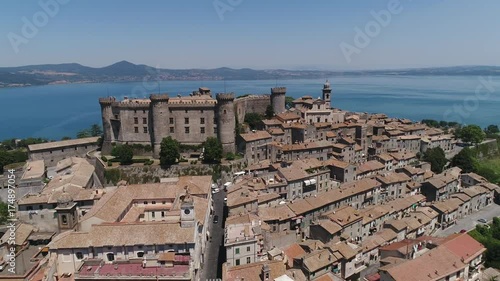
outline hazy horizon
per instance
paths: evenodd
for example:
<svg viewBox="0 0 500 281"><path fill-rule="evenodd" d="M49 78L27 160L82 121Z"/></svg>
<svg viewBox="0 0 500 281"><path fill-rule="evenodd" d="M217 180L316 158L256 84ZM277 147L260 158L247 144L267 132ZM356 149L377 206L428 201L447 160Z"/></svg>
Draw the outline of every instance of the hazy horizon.
<svg viewBox="0 0 500 281"><path fill-rule="evenodd" d="M0 60L4 67L45 64L76 63L92 67L102 67L124 60L134 63L169 69L206 69L222 67L263 69L316 70L367 70L480 65L500 65L500 38L494 35L499 26L496 13L500 7L500 2L492 0L476 2L462 0L452 1L439 1L379 0L354 2L336 1L318 1L313 3L297 0L285 2L256 0L158 1L139 2L135 1L106 1L52 0L22 1L8 0L1 3L0 48Z"/></svg>

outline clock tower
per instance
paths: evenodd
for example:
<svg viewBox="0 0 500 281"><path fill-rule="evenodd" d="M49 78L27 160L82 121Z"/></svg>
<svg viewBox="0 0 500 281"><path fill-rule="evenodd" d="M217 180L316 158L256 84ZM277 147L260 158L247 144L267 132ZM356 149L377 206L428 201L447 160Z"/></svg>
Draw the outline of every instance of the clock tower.
<svg viewBox="0 0 500 281"><path fill-rule="evenodd" d="M195 225L195 218L194 201L192 197L189 193L188 187L186 185L185 190L186 190L185 194L181 196L180 201L181 199L181 212L180 216L181 222L181 227L185 228L186 227L194 227Z"/></svg>

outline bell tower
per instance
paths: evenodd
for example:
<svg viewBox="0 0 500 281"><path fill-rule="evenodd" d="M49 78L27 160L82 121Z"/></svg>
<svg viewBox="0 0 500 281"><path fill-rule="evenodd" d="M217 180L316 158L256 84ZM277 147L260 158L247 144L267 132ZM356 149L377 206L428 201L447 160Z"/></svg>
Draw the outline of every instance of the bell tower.
<svg viewBox="0 0 500 281"><path fill-rule="evenodd" d="M55 208L58 220L58 226L59 230L66 230L73 229L78 222L77 204L74 202L72 197L63 189L63 192L57 200L57 207Z"/></svg>
<svg viewBox="0 0 500 281"><path fill-rule="evenodd" d="M325 102L326 108L330 109L331 107L331 94L332 90L330 86L330 83L327 79L326 82L324 84L322 92L323 92L322 98Z"/></svg>

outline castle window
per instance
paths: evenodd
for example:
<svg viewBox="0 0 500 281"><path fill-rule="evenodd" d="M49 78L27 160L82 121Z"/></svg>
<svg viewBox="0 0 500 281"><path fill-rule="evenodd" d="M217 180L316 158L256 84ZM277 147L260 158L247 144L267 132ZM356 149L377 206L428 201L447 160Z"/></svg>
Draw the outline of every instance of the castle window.
<svg viewBox="0 0 500 281"><path fill-rule="evenodd" d="M185 124L189 124L189 118L185 118Z"/></svg>
<svg viewBox="0 0 500 281"><path fill-rule="evenodd" d="M138 127L134 127L134 129L135 133L139 133L139 131Z"/></svg>
<svg viewBox="0 0 500 281"><path fill-rule="evenodd" d="M200 130L201 130L201 134L205 134L205 127L201 127Z"/></svg>
<svg viewBox="0 0 500 281"><path fill-rule="evenodd" d="M240 265L240 259L236 259L235 263L237 266Z"/></svg>
<svg viewBox="0 0 500 281"><path fill-rule="evenodd" d="M143 124L147 124L147 118L143 118Z"/></svg>
<svg viewBox="0 0 500 281"><path fill-rule="evenodd" d="M143 110L143 114L147 113L146 112L146 110Z"/></svg>
<svg viewBox="0 0 500 281"><path fill-rule="evenodd" d="M137 252L137 256L138 258L142 258L144 256L144 252Z"/></svg>
<svg viewBox="0 0 500 281"><path fill-rule="evenodd" d="M248 256L246 262L247 260L247 264L251 263L251 258L249 257Z"/></svg>
<svg viewBox="0 0 500 281"><path fill-rule="evenodd" d="M200 124L205 124L205 118L200 118Z"/></svg>
<svg viewBox="0 0 500 281"><path fill-rule="evenodd" d="M155 218L155 212L152 212L152 218Z"/></svg>
<svg viewBox="0 0 500 281"><path fill-rule="evenodd" d="M138 117L134 117L134 124L138 124Z"/></svg>
<svg viewBox="0 0 500 281"><path fill-rule="evenodd" d="M224 109L223 113L226 114L227 114L227 111Z"/></svg>
<svg viewBox="0 0 500 281"><path fill-rule="evenodd" d="M240 253L240 249L238 248L235 249L235 254L239 254Z"/></svg>
<svg viewBox="0 0 500 281"><path fill-rule="evenodd" d="M113 115L115 116L115 119L118 119L118 114Z"/></svg>
<svg viewBox="0 0 500 281"><path fill-rule="evenodd" d="M185 113L188 113L188 110L186 108Z"/></svg>
<svg viewBox="0 0 500 281"><path fill-rule="evenodd" d="M144 133L148 133L148 128L147 127L143 127L143 131Z"/></svg>
<svg viewBox="0 0 500 281"><path fill-rule="evenodd" d="M214 127L214 134L217 134L217 127Z"/></svg>
<svg viewBox="0 0 500 281"><path fill-rule="evenodd" d="M169 118L169 122L170 124L174 124L174 118Z"/></svg>
<svg viewBox="0 0 500 281"><path fill-rule="evenodd" d="M200 110L201 113L204 113L204 110Z"/></svg>
<svg viewBox="0 0 500 281"><path fill-rule="evenodd" d="M165 217L165 212L163 211L161 211L161 216L162 218Z"/></svg>
<svg viewBox="0 0 500 281"><path fill-rule="evenodd" d="M189 127L185 127L185 134L189 134L190 130L189 131Z"/></svg>
<svg viewBox="0 0 500 281"><path fill-rule="evenodd" d="M170 127L170 133L174 133L174 127Z"/></svg>
<svg viewBox="0 0 500 281"><path fill-rule="evenodd" d="M134 110L134 113L137 113L137 110Z"/></svg>
<svg viewBox="0 0 500 281"><path fill-rule="evenodd" d="M76 252L76 259L80 260L83 259L83 253L81 252Z"/></svg>

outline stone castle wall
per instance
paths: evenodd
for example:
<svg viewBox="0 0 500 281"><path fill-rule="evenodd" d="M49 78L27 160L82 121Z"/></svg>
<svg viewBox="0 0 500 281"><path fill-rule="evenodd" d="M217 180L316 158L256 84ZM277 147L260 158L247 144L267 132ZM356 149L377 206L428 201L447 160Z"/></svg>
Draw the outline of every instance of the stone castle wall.
<svg viewBox="0 0 500 281"><path fill-rule="evenodd" d="M252 113L265 114L267 106L271 104L270 94L266 94L264 95L251 95L235 99L235 112L236 112L239 124L241 124L244 122L244 118L246 113Z"/></svg>

